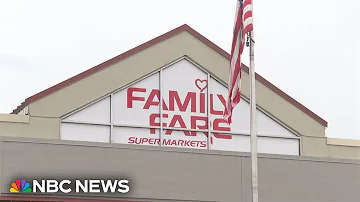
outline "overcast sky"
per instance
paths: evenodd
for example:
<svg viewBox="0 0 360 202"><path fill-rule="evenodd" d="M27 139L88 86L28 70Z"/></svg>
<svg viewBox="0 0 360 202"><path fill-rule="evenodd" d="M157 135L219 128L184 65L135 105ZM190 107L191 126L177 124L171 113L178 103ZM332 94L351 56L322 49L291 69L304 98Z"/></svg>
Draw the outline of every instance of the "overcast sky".
<svg viewBox="0 0 360 202"><path fill-rule="evenodd" d="M86 0L36 1L0 0L0 113L9 113L26 98L94 66L181 25L186 23L229 53L231 45L233 24L236 1L232 0L126 0ZM360 39L359 12L360 2L355 0L344 0L340 1L330 0L298 1L280 0L274 1L254 0L255 63L257 72L278 87L327 121L329 125L326 131L327 136L334 137L360 139L360 117L360 82L356 81L360 76ZM246 55L243 63L249 63Z"/></svg>

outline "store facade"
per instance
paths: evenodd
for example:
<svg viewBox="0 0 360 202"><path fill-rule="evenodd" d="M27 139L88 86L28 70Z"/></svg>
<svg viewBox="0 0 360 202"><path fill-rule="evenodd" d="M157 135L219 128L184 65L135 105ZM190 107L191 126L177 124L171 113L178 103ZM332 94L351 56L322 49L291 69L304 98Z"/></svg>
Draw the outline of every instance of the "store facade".
<svg viewBox="0 0 360 202"><path fill-rule="evenodd" d="M128 144L163 146L203 149L236 151L249 152L249 120L250 114L248 102L244 100L234 111L234 123L229 127L222 117L222 114L226 100L226 87L210 74L197 65L186 56L172 62L168 65L128 86L115 91L84 107L61 118L60 139L65 140L74 140ZM259 153L273 153L293 155L300 155L300 137L263 112L258 110ZM160 104L159 100L163 100Z"/></svg>
<svg viewBox="0 0 360 202"><path fill-rule="evenodd" d="M27 99L10 115L0 115L1 149L3 158L1 184L2 196L4 200L20 196L9 193L7 185L18 176L33 178L40 173L60 177L66 173L74 177L86 173L91 176L109 173L108 177L114 177L120 173L127 176L133 180L134 191L126 195L106 196L94 195L93 198L122 198L127 200L156 201L248 201L251 196L249 189L249 154L250 149L249 128L249 87L248 68L243 66L243 101L234 109L233 124L229 127L222 118L226 96L227 68L229 55L207 39L188 26L184 25L33 96ZM342 192L351 200L358 196L353 190L360 187L360 143L356 141L326 138L324 133L328 123L257 74L256 80L258 107L257 111L258 131L258 150L261 155L259 167L261 188L265 198L270 197L266 187L271 187L274 181L286 180L291 173L293 181L279 186L278 191L293 185L317 169L322 186L333 192L337 185L325 183L320 174L328 172L327 176L334 176L340 167L348 171L333 179L353 186ZM28 162L28 158L38 163L29 170L30 174L17 163L11 162ZM308 186L309 191L314 190L314 197L322 201L329 200L314 187ZM275 191L271 201L286 201L286 197ZM223 190L215 189L218 183L228 185ZM77 200L85 195L75 195L65 200ZM16 151L26 153L27 158L14 155ZM298 189L308 184L318 182L309 180ZM302 197L295 191L293 197ZM282 165L281 169L276 170L276 165ZM300 169L304 172L300 174L295 169Z"/></svg>

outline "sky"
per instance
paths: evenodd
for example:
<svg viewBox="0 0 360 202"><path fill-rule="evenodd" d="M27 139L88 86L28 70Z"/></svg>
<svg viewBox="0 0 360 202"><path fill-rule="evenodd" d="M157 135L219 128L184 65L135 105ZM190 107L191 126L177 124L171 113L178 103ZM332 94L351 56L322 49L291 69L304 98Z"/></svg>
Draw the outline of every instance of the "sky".
<svg viewBox="0 0 360 202"><path fill-rule="evenodd" d="M42 0L21 1L17 0L0 0L0 113L9 113L28 97L122 53L183 24L187 24L226 51L230 51L236 4L236 0L184 0L180 1L166 0L54 0L50 1ZM348 0L337 1L331 0L301 1L277 0L279 1L253 0L255 52L255 69L259 74L328 122L326 136L339 138L360 139L360 81L356 81L360 78L360 23L355 19L360 19L360 1ZM248 58L245 54L243 63L248 64Z"/></svg>

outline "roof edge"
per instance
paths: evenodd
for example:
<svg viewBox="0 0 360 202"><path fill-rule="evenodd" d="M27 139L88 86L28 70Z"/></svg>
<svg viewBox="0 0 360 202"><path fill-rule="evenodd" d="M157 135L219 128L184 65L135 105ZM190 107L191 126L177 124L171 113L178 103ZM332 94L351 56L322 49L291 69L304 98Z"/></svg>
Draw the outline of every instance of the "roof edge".
<svg viewBox="0 0 360 202"><path fill-rule="evenodd" d="M140 45L125 52L98 65L76 75L51 87L44 90L30 97L26 98L24 102L11 112L11 114L15 114L22 110L25 106L42 98L54 92L74 83L93 74L114 64L141 51L154 45L162 41L178 34L186 30L188 26L185 24L168 32L157 37Z"/></svg>
<svg viewBox="0 0 360 202"><path fill-rule="evenodd" d="M29 115L22 115L6 114L0 114L0 124L1 122L14 123L24 123L28 124L30 120L30 119Z"/></svg>
<svg viewBox="0 0 360 202"><path fill-rule="evenodd" d="M123 53L100 64L87 70L68 79L51 87L40 92L28 98L19 106L10 113L12 114L16 114L27 105L40 99L59 90L93 74L114 64L137 53L174 36L185 31L191 34L205 44L213 49L221 55L230 60L230 54L218 46L186 24L184 24L166 33L159 36ZM325 127L329 124L323 119L287 94L258 74L256 72L256 80L257 80L287 101L293 105ZM243 64L242 68L245 72L249 73L249 67Z"/></svg>
<svg viewBox="0 0 360 202"><path fill-rule="evenodd" d="M341 146L358 147L360 148L360 140L358 139L345 139L335 138L327 137L327 144L330 145Z"/></svg>

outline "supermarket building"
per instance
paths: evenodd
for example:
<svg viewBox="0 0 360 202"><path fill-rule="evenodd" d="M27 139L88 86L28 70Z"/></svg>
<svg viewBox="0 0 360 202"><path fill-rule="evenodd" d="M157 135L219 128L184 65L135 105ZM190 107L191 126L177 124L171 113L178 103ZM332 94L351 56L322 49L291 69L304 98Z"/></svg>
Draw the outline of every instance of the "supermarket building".
<svg viewBox="0 0 360 202"><path fill-rule="evenodd" d="M234 110L233 123L230 127L222 119L228 74L229 54L187 25L183 25L29 98L10 114L0 114L0 172L0 201L185 201L209 202L214 201L251 201L251 191L249 121L249 84L248 67L243 66L242 101ZM312 202L339 201L360 201L360 141L330 138L324 135L328 123L259 75L256 75L259 166L259 200L269 202L307 201ZM9 191L12 182L17 179L64 178L129 178L132 190L126 194L45 194L13 193Z"/></svg>

